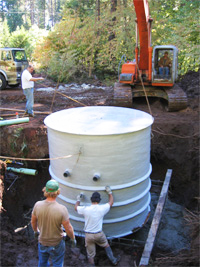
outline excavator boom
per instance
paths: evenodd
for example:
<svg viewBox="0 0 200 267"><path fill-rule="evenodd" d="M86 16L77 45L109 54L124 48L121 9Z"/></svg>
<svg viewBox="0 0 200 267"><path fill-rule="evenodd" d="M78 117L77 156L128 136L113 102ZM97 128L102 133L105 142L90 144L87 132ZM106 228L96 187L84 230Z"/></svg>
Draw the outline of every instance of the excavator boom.
<svg viewBox="0 0 200 267"><path fill-rule="evenodd" d="M151 38L151 33L150 24L149 26L151 19L149 13L149 6L147 0L133 0L133 4L134 3L137 20L137 26L139 30L140 48L140 54L139 69L142 70L148 70L149 64L149 50ZM135 45L138 47L138 44Z"/></svg>

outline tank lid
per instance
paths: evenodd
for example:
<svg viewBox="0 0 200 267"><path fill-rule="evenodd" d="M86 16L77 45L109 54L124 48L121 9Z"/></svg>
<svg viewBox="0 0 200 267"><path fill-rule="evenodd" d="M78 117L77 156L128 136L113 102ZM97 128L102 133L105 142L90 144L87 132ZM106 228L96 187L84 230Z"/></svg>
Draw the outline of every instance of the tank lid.
<svg viewBox="0 0 200 267"><path fill-rule="evenodd" d="M119 107L103 106L91 106L89 107L81 107L68 109L59 111L51 114L46 117L44 121L45 125L50 128L58 131L72 134L85 135L111 135L129 133L141 130L146 128L150 126L153 122L153 117L149 114L145 112L139 110L128 108Z"/></svg>

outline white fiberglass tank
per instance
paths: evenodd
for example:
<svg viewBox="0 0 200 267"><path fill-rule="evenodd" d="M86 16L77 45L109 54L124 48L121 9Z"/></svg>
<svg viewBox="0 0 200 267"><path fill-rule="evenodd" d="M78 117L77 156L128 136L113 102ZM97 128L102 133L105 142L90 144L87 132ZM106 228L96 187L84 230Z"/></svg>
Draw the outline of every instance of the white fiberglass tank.
<svg viewBox="0 0 200 267"><path fill-rule="evenodd" d="M47 127L48 131L49 153L51 157L49 171L52 178L58 181L61 189L61 193L58 197L58 202L66 206L70 215L70 220L77 235L84 231L84 218L74 210L77 195L82 193L84 197L81 201L81 205L91 205L90 198L94 191L98 191L101 195L101 203L108 203L108 195L105 190L105 186L109 185L113 191L114 203L111 209L104 217L103 229L107 237L121 237L130 234L144 225L149 214L150 210L150 189L151 185L150 176L152 170L150 162L150 154L151 126L153 122L153 117L145 112L133 109L119 107L97 106L90 107L81 107L64 110L53 113L45 118L44 122Z"/></svg>

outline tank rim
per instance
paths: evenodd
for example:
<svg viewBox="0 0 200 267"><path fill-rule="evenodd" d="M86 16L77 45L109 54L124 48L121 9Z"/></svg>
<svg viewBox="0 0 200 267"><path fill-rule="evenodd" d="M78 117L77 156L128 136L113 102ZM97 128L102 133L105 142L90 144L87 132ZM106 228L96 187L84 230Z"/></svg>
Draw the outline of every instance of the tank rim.
<svg viewBox="0 0 200 267"><path fill-rule="evenodd" d="M116 135L132 133L145 129L152 125L154 120L150 114L143 111L138 110L129 108L109 106L91 106L89 107L80 107L62 110L51 114L47 116L44 120L44 124L49 128L53 130L65 133L77 135L92 136L99 136Z"/></svg>

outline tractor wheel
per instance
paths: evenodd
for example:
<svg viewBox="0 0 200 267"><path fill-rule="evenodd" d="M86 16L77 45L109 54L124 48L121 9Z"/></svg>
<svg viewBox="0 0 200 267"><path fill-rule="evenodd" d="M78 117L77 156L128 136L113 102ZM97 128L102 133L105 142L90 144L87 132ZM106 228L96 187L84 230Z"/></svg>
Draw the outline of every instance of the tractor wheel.
<svg viewBox="0 0 200 267"><path fill-rule="evenodd" d="M1 73L0 76L0 90L5 89L7 85L7 83L5 78Z"/></svg>

